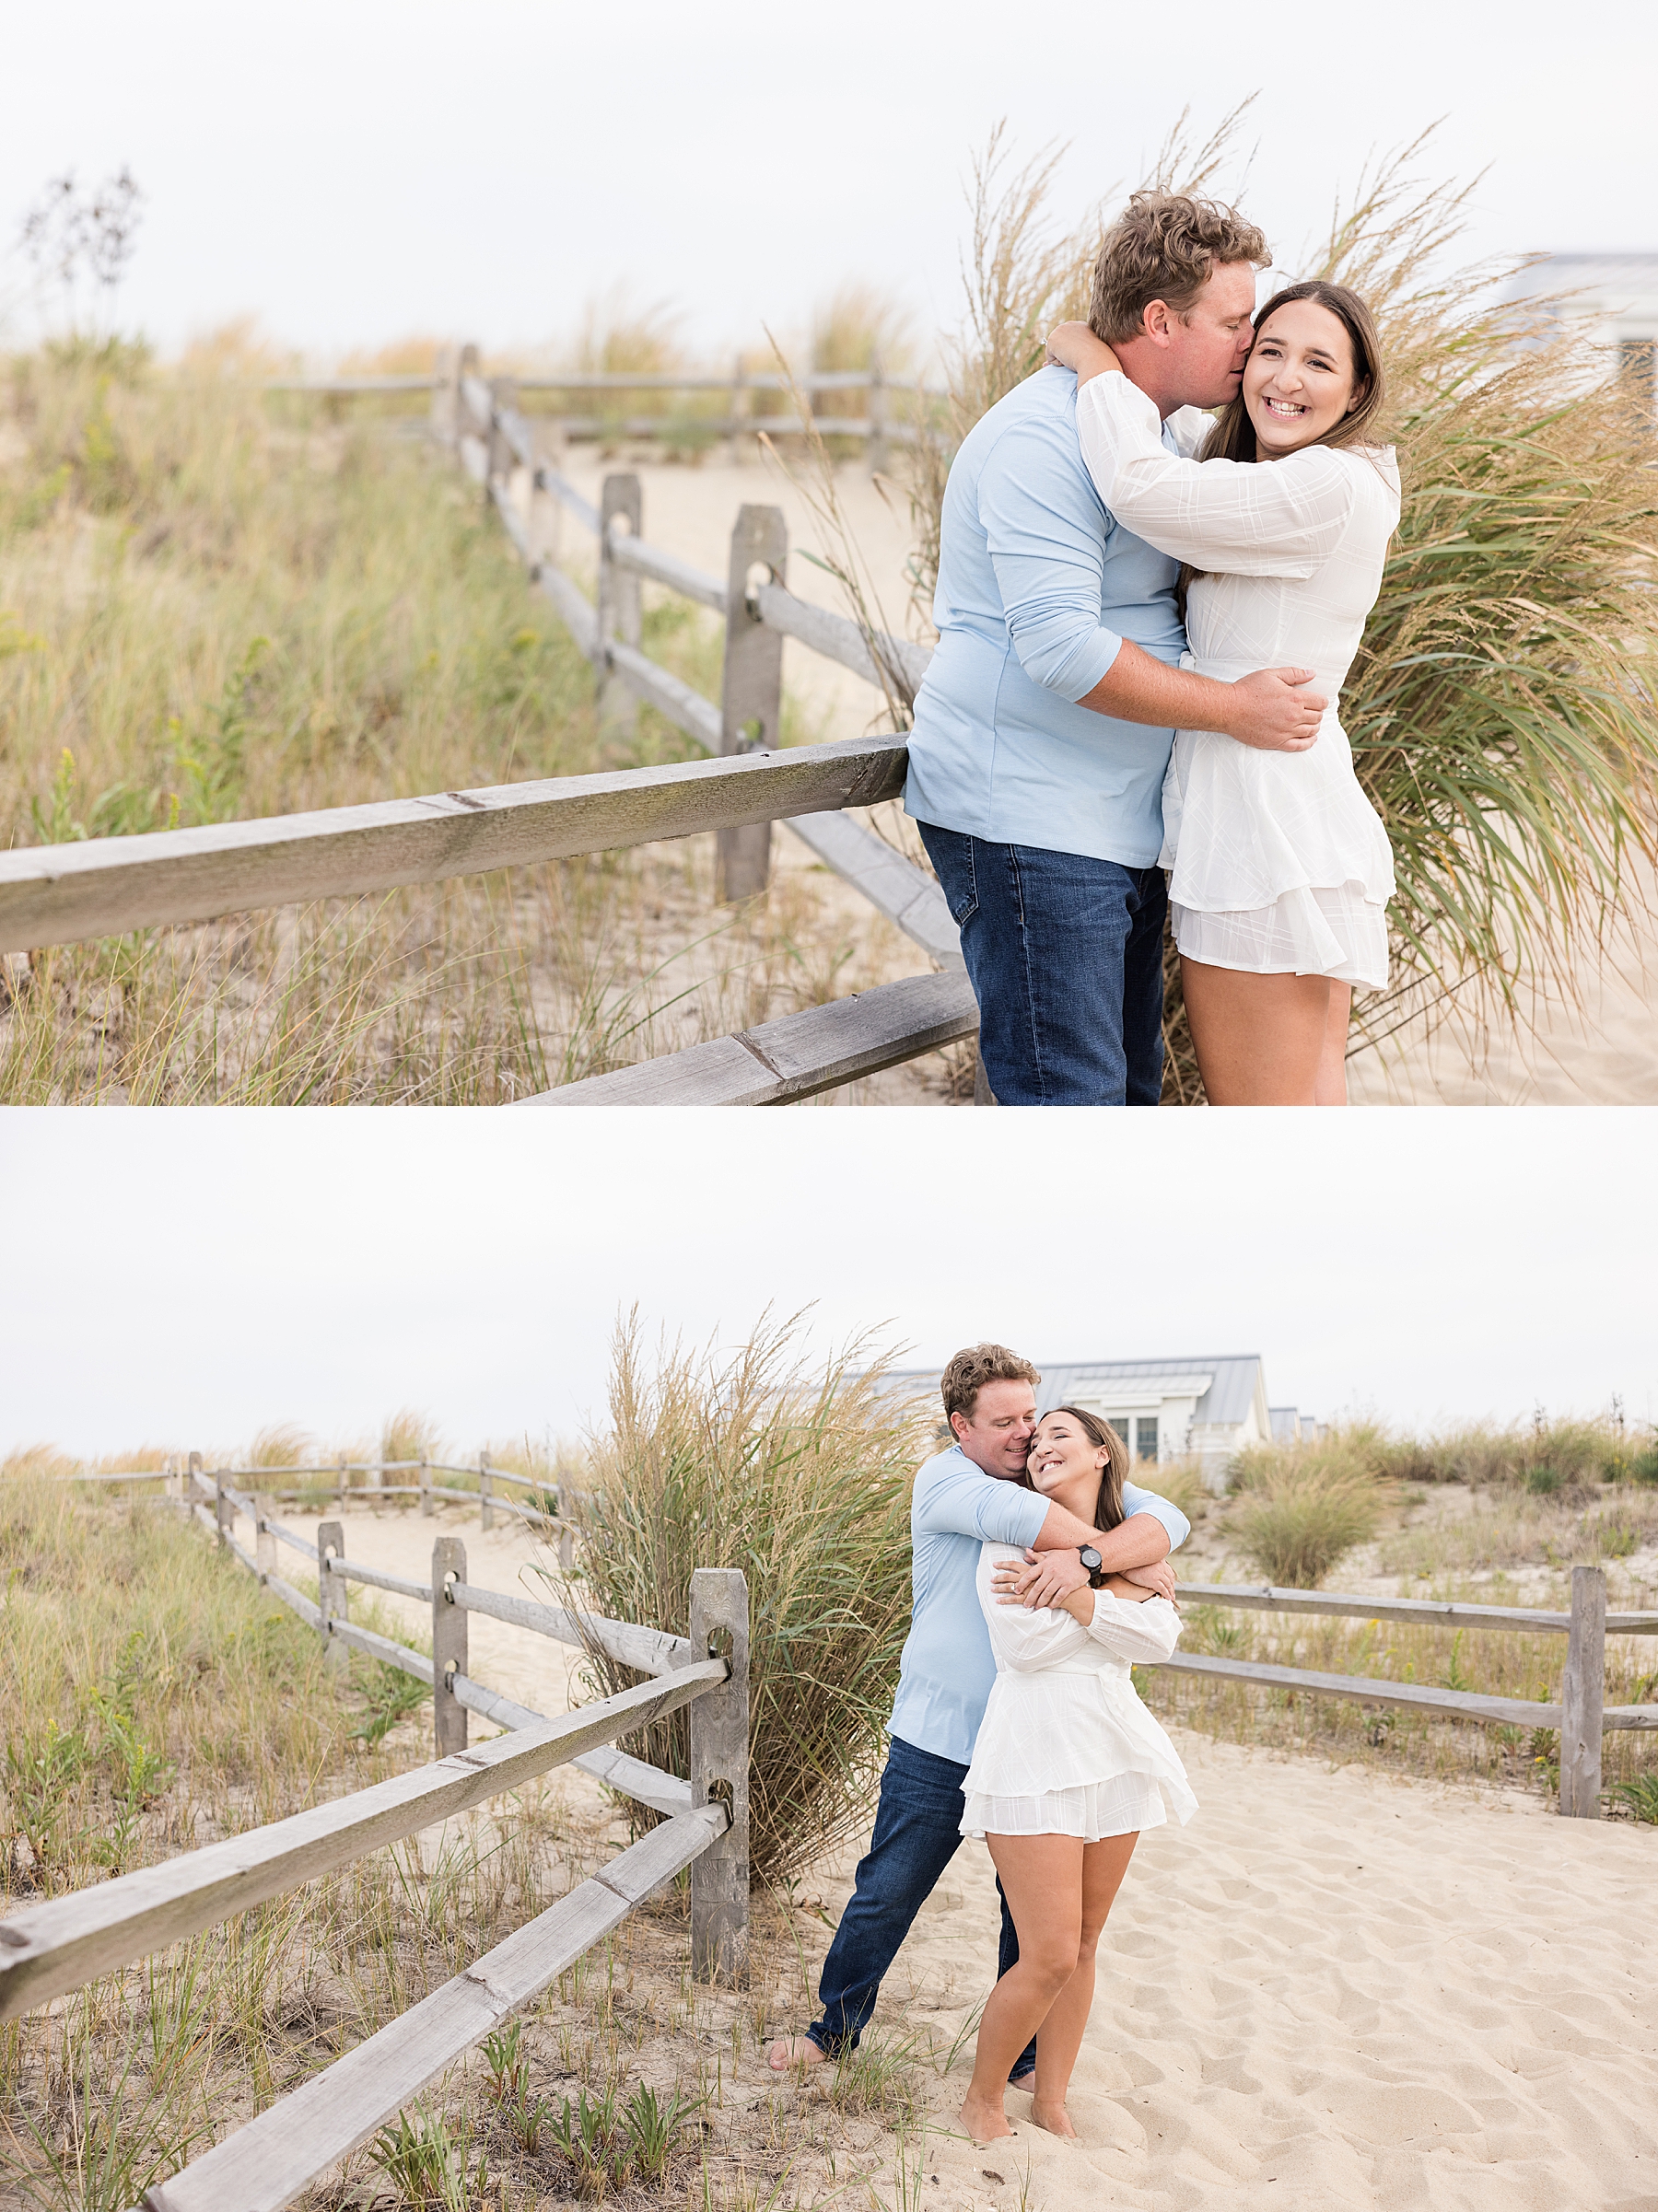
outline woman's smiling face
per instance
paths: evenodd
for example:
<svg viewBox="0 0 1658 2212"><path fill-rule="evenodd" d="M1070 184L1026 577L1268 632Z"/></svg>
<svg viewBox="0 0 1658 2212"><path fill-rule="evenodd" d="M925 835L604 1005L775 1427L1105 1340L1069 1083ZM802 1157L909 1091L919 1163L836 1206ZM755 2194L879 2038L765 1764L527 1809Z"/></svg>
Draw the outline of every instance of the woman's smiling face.
<svg viewBox="0 0 1658 2212"><path fill-rule="evenodd" d="M1277 458L1299 449L1331 432L1351 409L1357 395L1352 343L1345 325L1336 314L1314 300L1291 301L1277 309L1258 331L1244 373L1243 396L1262 459Z"/></svg>
<svg viewBox="0 0 1658 2212"><path fill-rule="evenodd" d="M1098 1485L1107 1454L1092 1444L1073 1416L1057 1410L1043 1417L1032 1440L1028 1472L1033 1485L1043 1496L1054 1497L1057 1492L1075 1486Z"/></svg>

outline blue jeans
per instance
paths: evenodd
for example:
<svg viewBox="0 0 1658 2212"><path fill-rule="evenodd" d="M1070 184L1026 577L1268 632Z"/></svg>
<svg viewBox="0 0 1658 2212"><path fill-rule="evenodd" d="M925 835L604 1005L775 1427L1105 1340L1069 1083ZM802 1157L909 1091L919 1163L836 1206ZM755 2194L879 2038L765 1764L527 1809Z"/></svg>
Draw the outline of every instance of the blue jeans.
<svg viewBox="0 0 1658 2212"><path fill-rule="evenodd" d="M1167 896L1162 871L1028 846L997 844L922 822L919 831L961 933L962 950L981 1013L979 1050L986 1077L999 1105L1158 1105L1162 1088L1162 941Z"/></svg>
<svg viewBox="0 0 1658 2212"><path fill-rule="evenodd" d="M806 2032L832 2059L855 2047L875 2008L880 1984L918 1913L963 1840L960 1832L966 1766L921 1750L895 1737L891 1740L870 1845L857 1870L855 1892L841 1917L823 1965L819 1991L824 2015ZM1016 1931L1003 1894L998 1975L1005 1974L1019 1956ZM1016 2081L1035 2066L1034 2037L1009 2077Z"/></svg>

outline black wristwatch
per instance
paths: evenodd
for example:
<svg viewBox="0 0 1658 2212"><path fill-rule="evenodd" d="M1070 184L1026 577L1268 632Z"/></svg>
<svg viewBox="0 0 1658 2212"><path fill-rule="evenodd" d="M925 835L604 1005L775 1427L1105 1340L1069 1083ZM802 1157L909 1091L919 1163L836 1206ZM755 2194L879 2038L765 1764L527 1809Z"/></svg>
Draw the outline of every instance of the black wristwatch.
<svg viewBox="0 0 1658 2212"><path fill-rule="evenodd" d="M1106 1579L1102 1555L1096 1548L1089 1545L1079 1546L1079 1556L1089 1575L1091 1589L1097 1590L1103 1587Z"/></svg>

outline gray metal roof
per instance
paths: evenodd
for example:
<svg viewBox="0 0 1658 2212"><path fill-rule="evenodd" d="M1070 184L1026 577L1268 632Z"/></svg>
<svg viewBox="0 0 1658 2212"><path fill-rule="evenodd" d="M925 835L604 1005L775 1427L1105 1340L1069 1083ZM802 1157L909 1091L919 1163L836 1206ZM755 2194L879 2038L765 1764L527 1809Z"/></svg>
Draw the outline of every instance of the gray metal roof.
<svg viewBox="0 0 1658 2212"><path fill-rule="evenodd" d="M1193 1418L1197 1424L1236 1425L1246 1419L1262 1368L1260 1354L1054 1364L1035 1360L1043 1379L1036 1394L1040 1411L1091 1394L1091 1387L1132 1380L1209 1376L1210 1386L1197 1401ZM891 1383L918 1391L939 1385L942 1368L918 1368L893 1371Z"/></svg>

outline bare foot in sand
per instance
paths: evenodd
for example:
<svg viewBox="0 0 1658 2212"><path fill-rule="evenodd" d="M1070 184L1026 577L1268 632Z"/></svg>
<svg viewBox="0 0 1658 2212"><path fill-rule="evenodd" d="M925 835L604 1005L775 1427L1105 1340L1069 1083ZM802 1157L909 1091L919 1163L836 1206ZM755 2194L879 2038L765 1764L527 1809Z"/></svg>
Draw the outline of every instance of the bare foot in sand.
<svg viewBox="0 0 1658 2212"><path fill-rule="evenodd" d="M1031 2117L1034 2124L1062 2138L1078 2139L1076 2130L1069 2119L1063 2099L1045 2101L1033 2095Z"/></svg>
<svg viewBox="0 0 1658 2212"><path fill-rule="evenodd" d="M786 2036L774 2041L767 2051L768 2063L773 2069L781 2072L799 2067L808 2067L826 2062L827 2054L809 2036Z"/></svg>
<svg viewBox="0 0 1658 2212"><path fill-rule="evenodd" d="M1013 2133L999 2104L976 2101L970 2097L960 2110L959 2118L962 2125L975 2145L983 2145L991 2141L1010 2136Z"/></svg>

